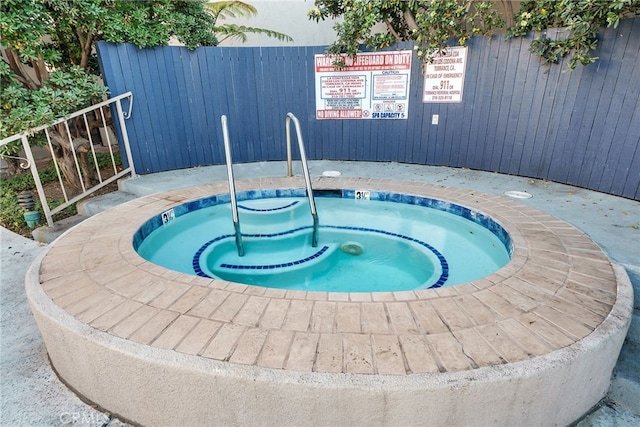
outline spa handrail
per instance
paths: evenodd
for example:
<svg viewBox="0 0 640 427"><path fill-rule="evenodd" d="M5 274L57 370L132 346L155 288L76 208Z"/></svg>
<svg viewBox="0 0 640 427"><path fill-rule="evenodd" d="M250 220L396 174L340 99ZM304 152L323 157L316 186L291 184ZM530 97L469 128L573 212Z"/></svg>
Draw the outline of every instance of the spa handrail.
<svg viewBox="0 0 640 427"><path fill-rule="evenodd" d="M227 117L222 114L221 120L223 135L228 180L233 223L235 231L235 240L239 257L244 256L244 251L238 213L234 179L232 165L231 152L227 124Z"/></svg>
<svg viewBox="0 0 640 427"><path fill-rule="evenodd" d="M306 190L309 201L310 209L313 220L312 247L316 247L318 243L318 222L319 222L314 199L310 176L308 168L304 144L299 121L292 112L288 112L286 118L287 169L288 177L293 177L292 166L291 144L290 127L290 122L293 120L296 130L297 137L303 171L306 184Z"/></svg>

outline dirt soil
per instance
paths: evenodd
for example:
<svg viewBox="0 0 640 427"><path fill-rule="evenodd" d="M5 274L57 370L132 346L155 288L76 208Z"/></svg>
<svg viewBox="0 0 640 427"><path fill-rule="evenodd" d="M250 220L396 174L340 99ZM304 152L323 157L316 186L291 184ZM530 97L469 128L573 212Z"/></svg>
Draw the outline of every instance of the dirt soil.
<svg viewBox="0 0 640 427"><path fill-rule="evenodd" d="M48 200L64 200L64 193L60 184L59 181L52 181L43 185L44 192ZM117 180L102 188L89 196L88 198L112 192L118 190ZM113 167L111 165L100 169L100 175L103 181L115 175ZM72 189L66 184L65 189L67 193L67 198L70 199L81 193L81 191ZM123 167L117 167L117 172L121 171Z"/></svg>

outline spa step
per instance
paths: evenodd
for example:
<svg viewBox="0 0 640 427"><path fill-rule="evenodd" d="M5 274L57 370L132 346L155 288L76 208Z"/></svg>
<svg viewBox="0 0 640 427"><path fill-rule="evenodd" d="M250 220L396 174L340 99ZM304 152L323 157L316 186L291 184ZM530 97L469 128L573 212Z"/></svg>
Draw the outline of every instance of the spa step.
<svg viewBox="0 0 640 427"><path fill-rule="evenodd" d="M85 199L77 203L77 207L78 215L89 217L101 212L109 209L137 198L135 195L119 191L113 192Z"/></svg>
<svg viewBox="0 0 640 427"><path fill-rule="evenodd" d="M35 241L48 244L52 242L62 234L79 223L92 216L121 204L137 198L137 196L123 192L118 191L82 200L77 203L77 215L59 220L55 222L53 227L49 227L43 219L45 225L34 229L32 235Z"/></svg>
<svg viewBox="0 0 640 427"><path fill-rule="evenodd" d="M207 253L199 259L199 265L203 266L205 273L227 278L232 277L239 278L247 275L258 276L289 273L309 268L315 265L328 262L336 249L336 245L332 244L313 247L305 245L299 249L292 250L287 255L271 261L265 261L266 248L261 242L248 240L244 242L247 255L239 259L232 254L228 254L220 258L208 259ZM300 247L297 243L292 247ZM304 235L299 237L304 239Z"/></svg>
<svg viewBox="0 0 640 427"><path fill-rule="evenodd" d="M55 222L53 227L49 227L46 225L46 221L43 220L45 225L40 227L35 228L32 232L33 239L37 242L47 244L51 243L62 234L68 230L88 218L80 215L76 215Z"/></svg>
<svg viewBox="0 0 640 427"><path fill-rule="evenodd" d="M276 224L289 224L303 218L307 218L311 221L308 202L304 199L288 199L272 198L274 199L252 200L238 201L238 213L243 233L260 233L266 222L272 226Z"/></svg>

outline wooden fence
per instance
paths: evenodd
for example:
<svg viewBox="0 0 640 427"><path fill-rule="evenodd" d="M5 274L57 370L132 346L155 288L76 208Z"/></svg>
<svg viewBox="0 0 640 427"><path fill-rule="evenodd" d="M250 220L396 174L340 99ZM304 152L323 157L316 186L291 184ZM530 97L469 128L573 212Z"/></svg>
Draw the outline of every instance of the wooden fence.
<svg viewBox="0 0 640 427"><path fill-rule="evenodd" d="M469 168L546 179L640 200L640 18L623 20L618 29L606 29L595 53L601 59L596 63L567 73L565 64L545 68L529 51L530 37L506 41L501 37L472 39L469 44L463 102L456 104L423 104L421 96L424 84L419 61L413 56L408 120L315 120L314 54L323 53L325 47L206 47L191 51L177 46L138 50L135 46L98 43L98 53L105 81L113 96L129 91L134 93L133 113L127 125L137 172L142 173L224 163L220 115L228 115L234 163L286 159L284 115L291 111L300 119L309 159L390 161ZM432 114L439 114L439 125L431 125ZM413 45L401 43L400 48L411 49Z"/></svg>

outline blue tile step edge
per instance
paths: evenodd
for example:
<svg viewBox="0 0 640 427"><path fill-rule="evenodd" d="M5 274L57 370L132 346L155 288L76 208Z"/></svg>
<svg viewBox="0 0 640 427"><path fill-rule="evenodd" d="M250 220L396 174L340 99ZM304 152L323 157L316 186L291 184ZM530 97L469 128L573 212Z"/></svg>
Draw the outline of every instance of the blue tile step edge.
<svg viewBox="0 0 640 427"><path fill-rule="evenodd" d="M238 202L238 211L240 223L244 226L248 225L257 227L255 232L259 232L267 220L269 225L278 224L286 224L299 218L310 217L309 205L306 199L301 198L297 200L287 198L283 199L279 198L271 198L273 199L250 200L245 200ZM249 232L249 229L243 228L243 232Z"/></svg>
<svg viewBox="0 0 640 427"><path fill-rule="evenodd" d="M205 277L228 277L229 273L239 277L247 275L256 276L278 274L285 272L291 273L299 270L311 268L320 263L331 263L332 255L337 251L337 245L333 244L329 244L313 248L309 247L309 250L297 257L281 262L271 262L259 263L254 256L252 261L247 260L243 260L236 262L217 262L212 266L207 264L206 260L207 254L206 250L194 255L193 266L197 275Z"/></svg>

